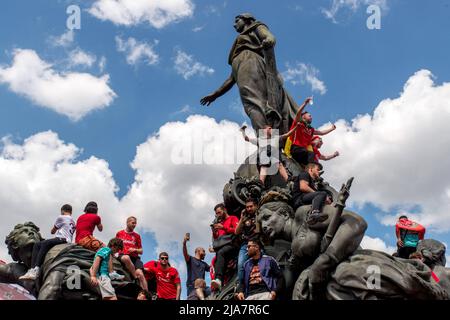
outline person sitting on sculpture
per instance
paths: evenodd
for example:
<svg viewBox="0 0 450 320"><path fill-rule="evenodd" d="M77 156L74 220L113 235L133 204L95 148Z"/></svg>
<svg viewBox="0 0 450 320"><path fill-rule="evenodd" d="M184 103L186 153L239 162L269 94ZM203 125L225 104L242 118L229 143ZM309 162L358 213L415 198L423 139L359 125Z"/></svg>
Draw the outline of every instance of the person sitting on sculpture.
<svg viewBox="0 0 450 320"><path fill-rule="evenodd" d="M245 112L250 118L253 129L259 134L258 130L263 129L269 126L275 129L280 129L281 134L287 132L291 108L293 113L295 112L291 106L288 98L285 99L287 103L282 101L276 105L269 105L268 74L272 75L277 86L276 90L277 100L286 94L279 90L280 81L276 70L267 70L267 64L265 60L265 51L269 50L275 46L275 38L266 25L258 21L249 13L245 13L236 16L234 27L239 34L236 39L230 52L228 62L232 68L231 74L221 87L214 92L202 98L199 103L208 106L231 89L236 83L238 87L241 99Z"/></svg>
<svg viewBox="0 0 450 320"><path fill-rule="evenodd" d="M256 222L256 214L258 209L258 205L256 200L252 198L246 200L245 207L246 208L242 210L240 219L235 231L236 235L240 236L241 243L238 258L238 281L243 282L244 267L244 263L249 259L247 248L248 241L255 239L259 239L260 231L259 226Z"/></svg>
<svg viewBox="0 0 450 320"><path fill-rule="evenodd" d="M229 215L225 206L223 203L218 203L214 208L216 218L214 222L211 226L213 240L212 251L216 253L216 258L214 267L215 271L215 277L211 282L211 288L220 291L222 287L227 264L229 261L237 256L239 248L236 244L235 237L235 231L239 221L236 216Z"/></svg>
<svg viewBox="0 0 450 320"><path fill-rule="evenodd" d="M309 163L314 161L315 154L312 149L308 151L308 148L311 144L312 139L314 135L325 135L331 132L337 128L334 124L328 129L324 130L318 130L312 127L312 115L303 109L312 101L312 97L308 97L303 103L298 110L291 126L291 130L296 127L292 140L289 152L293 159L300 164L304 166ZM297 122L301 123L297 127Z"/></svg>
<svg viewBox="0 0 450 320"><path fill-rule="evenodd" d="M326 214L322 213L322 209L325 204L331 204L331 199L326 191L317 190L315 184L319 179L323 168L321 164L316 162L312 162L307 165L304 172L301 172L298 176L293 179L294 184L292 192L293 200L293 209L295 210L303 205L312 204L312 209L307 218L307 223L310 225L314 225L315 223L325 221L328 217Z"/></svg>
<svg viewBox="0 0 450 320"><path fill-rule="evenodd" d="M322 138L318 136L314 136L311 141L311 145L314 153L314 158L313 162L326 161L333 159L339 156L340 155L338 151L335 151L333 154L329 155L324 155L318 150L322 147L323 143Z"/></svg>
<svg viewBox="0 0 450 320"><path fill-rule="evenodd" d="M240 281L237 291L236 298L239 300L275 300L282 287L282 273L278 264L273 257L262 254L263 245L261 241L255 239L253 240L249 240L247 245L249 259L244 264L244 268L243 281Z"/></svg>
<svg viewBox="0 0 450 320"><path fill-rule="evenodd" d="M90 270L91 283L93 287L99 286L101 294L103 300L117 300L116 294L111 282L110 274L114 272L113 265L113 256L123 249L123 240L116 238L112 238L109 242L107 247L102 247L96 252L92 266Z"/></svg>
<svg viewBox="0 0 450 320"><path fill-rule="evenodd" d="M265 180L268 174L269 170L272 166L272 150L274 146L278 152L276 158L278 165L276 169L280 174L286 183L289 178L288 173L282 162L281 162L279 157L281 148L284 146L284 141L294 133L297 127L296 125L288 132L280 136L273 136L273 132L272 127L268 126L265 127L262 134L257 138L251 138L247 136L245 132L246 126L244 126L240 129L245 140L257 146L257 168L259 173L259 177L262 184L265 185ZM263 146L260 145L260 140L261 140L267 143ZM272 141L275 141L275 145L273 146L271 145Z"/></svg>
<svg viewBox="0 0 450 320"><path fill-rule="evenodd" d="M396 226L397 247L397 251L395 255L401 258L408 259L411 253L415 252L417 248L419 241L423 239L425 234L426 229L421 225L416 222L409 220L406 215L401 215L398 220Z"/></svg>
<svg viewBox="0 0 450 320"><path fill-rule="evenodd" d="M206 254L204 247L197 247L195 250L195 256L189 255L187 247L187 242L190 241L190 233L186 233L183 242L183 255L186 263L187 273L186 287L187 289L187 297L195 290L195 285L194 283L196 279L205 279L205 273L209 272L210 268L209 264L204 261Z"/></svg>
<svg viewBox="0 0 450 320"><path fill-rule="evenodd" d="M98 214L98 206L96 202L90 201L85 207L84 211L85 213L79 216L77 220L76 227L76 233L75 242L79 245L87 249L95 252L100 248L105 246L104 243L94 237L93 234L95 227L101 232L103 230L103 226L101 222L101 218Z"/></svg>
<svg viewBox="0 0 450 320"><path fill-rule="evenodd" d="M138 280L140 287L144 290L148 290L147 282L145 278L143 270L144 268L143 262L141 260L139 256L143 254L142 241L140 235L134 231L137 224L137 220L135 216L131 216L127 218L126 225L126 229L121 231L117 232L116 237L123 241L123 250L119 251L118 258L121 262L132 275Z"/></svg>
<svg viewBox="0 0 450 320"><path fill-rule="evenodd" d="M61 215L57 218L51 231L55 236L54 238L36 242L33 247L31 263L31 268L27 272L27 273L18 278L21 280L36 280L40 274L40 268L48 251L53 247L59 244L67 243L71 243L75 229L75 222L72 217L72 205L66 204L60 208Z"/></svg>

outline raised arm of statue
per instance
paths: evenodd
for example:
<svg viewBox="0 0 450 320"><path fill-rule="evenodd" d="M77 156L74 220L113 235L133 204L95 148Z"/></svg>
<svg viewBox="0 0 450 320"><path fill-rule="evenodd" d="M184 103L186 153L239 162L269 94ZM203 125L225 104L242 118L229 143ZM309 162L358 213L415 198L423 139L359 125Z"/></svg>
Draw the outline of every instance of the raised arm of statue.
<svg viewBox="0 0 450 320"><path fill-rule="evenodd" d="M204 97L200 100L201 105L205 105L208 106L218 98L225 94L227 92L232 88L235 83L235 81L232 75L230 75L230 76L222 85L222 86L213 93Z"/></svg>
<svg viewBox="0 0 450 320"><path fill-rule="evenodd" d="M338 200L337 203L342 206L345 206L346 201L350 195L350 190L354 177L352 177L344 184L342 186L338 196Z"/></svg>

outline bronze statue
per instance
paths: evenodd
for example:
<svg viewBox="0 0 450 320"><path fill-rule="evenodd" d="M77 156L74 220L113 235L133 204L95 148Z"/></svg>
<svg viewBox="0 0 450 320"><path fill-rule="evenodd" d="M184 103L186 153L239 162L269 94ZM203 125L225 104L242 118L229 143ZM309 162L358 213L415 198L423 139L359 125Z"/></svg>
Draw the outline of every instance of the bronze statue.
<svg viewBox="0 0 450 320"><path fill-rule="evenodd" d="M289 203L272 194L268 194L262 201L258 215L258 220L261 224L263 232L269 239L276 239L280 238L291 242L292 255L291 259L292 279L287 285L291 289L296 277L309 266L309 285L314 294L320 295L324 283L328 280L330 273L339 263L345 259L357 249L364 235L367 225L363 218L351 211L343 210L339 225L329 245L323 253L321 253L321 243L330 222L336 214L335 208L330 205L325 205L322 212L328 215L327 220L318 223L311 227L306 222L306 216L311 209L310 205L299 207L295 213Z"/></svg>
<svg viewBox="0 0 450 320"><path fill-rule="evenodd" d="M323 245L330 221L338 211L330 205L324 206L324 212L329 214L329 219L312 229L304 221L310 206L302 206L294 213L289 203L289 194L271 191L263 197L258 216L263 231L270 240L283 239L291 242L291 252L290 264L285 271L285 278L288 292L292 292L291 298L295 300L316 299L343 300L390 299L449 299L450 281L450 269L445 267L445 246L438 241L429 239L420 241L418 250L425 257L424 261L396 258L386 253L373 250L363 250L359 246L366 228L366 223L363 218L351 211L343 210L339 225L328 246ZM380 274L380 286L369 286L372 266L378 267ZM345 198L350 184L348 182L341 191L341 197ZM439 284L431 278L432 269L440 280Z"/></svg>
<svg viewBox="0 0 450 320"><path fill-rule="evenodd" d="M6 238L5 242L12 258L15 262L3 265L0 265L0 282L19 284L25 288L40 300L75 299L85 299L94 300L102 298L98 287L92 287L89 274L89 269L92 264L95 253L91 251L74 244L63 244L53 247L47 254L44 262L41 268L42 269L41 276L36 281L24 280L18 280L29 268L31 264L31 255L34 243L43 240L39 232L39 228L32 221L16 225L14 229ZM139 291L139 286L131 279L131 275L122 266L118 260L113 258L114 269L125 276L124 280L117 281L113 281L113 285L119 298L126 299L136 299ZM79 287L75 286L71 287L68 282L73 274L73 270L79 270Z"/></svg>
<svg viewBox="0 0 450 320"><path fill-rule="evenodd" d="M298 107L291 97L283 90L282 81L277 71L274 54L275 38L264 23L258 21L248 12L235 17L234 29L239 33L231 49L228 62L232 68L231 74L221 87L211 94L204 97L200 101L202 105L209 105L232 88L234 84L237 84L245 112L250 117L253 128L258 134L258 130L270 126L274 129L279 129L281 134L286 133Z"/></svg>

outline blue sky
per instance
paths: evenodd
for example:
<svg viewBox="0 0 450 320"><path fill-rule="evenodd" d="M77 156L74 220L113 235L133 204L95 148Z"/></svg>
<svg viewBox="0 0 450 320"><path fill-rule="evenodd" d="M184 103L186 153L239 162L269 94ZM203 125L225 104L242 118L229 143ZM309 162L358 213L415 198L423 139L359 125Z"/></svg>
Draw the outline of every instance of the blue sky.
<svg viewBox="0 0 450 320"><path fill-rule="evenodd" d="M299 83L285 82L285 87L298 102L313 93L315 100L312 108L315 126L344 119L348 124L359 115L372 114L382 100L399 98L407 80L420 70L429 69L437 87L450 81L450 34L450 1L361 0L345 1L337 8L337 1L329 0L310 1L228 0L220 1L176 0L173 11L187 3L191 6L187 13L161 27L153 25L149 20L124 26L108 19L102 20L87 11L98 1L2 1L0 25L0 92L0 137L8 136L12 144L22 145L27 138L46 131L54 132L65 144L72 144L83 151L69 163L81 162L93 156L106 162L116 184L121 189L114 193L118 201L127 194L136 178L136 170L129 165L136 158L137 146L144 144L164 126L177 120L185 124L189 115L198 114L213 118L218 122L225 119L238 124L249 121L243 113L236 87L208 108L199 105L200 98L218 88L230 73L227 57L236 34L232 26L236 15L243 12L252 12L257 19L267 24L277 39L276 52L278 68L283 74L303 64L327 90L322 93L304 78L304 73L296 78ZM32 50L57 73L88 73L94 77L109 75L108 87L116 94L104 108L92 111L75 120L66 115L44 107L24 94L11 90L11 80L2 80L1 71L12 66L16 48ZM386 223L386 217L405 210L414 214L412 207L418 206L417 214L429 214L420 210L424 205L419 200L417 204L407 197L396 202L371 201L369 191L366 203L359 197L360 206L352 207L363 215L369 223L368 236L383 239L387 246L395 246L393 226ZM158 58L154 63L143 58L132 64L127 62L127 52L118 51L117 36L124 41L133 37L138 43L145 43ZM81 7L81 29L74 32L74 40L65 47L56 45L56 38L67 32L66 23L66 8L73 3ZM381 30L368 30L366 7L373 3L382 5ZM181 53L191 57L189 68L198 61L199 71L190 76L176 71L175 58ZM96 58L90 67L86 65L70 66L69 54L78 49ZM450 243L449 227L439 228L439 218L430 218L430 235ZM144 245L149 248L157 247L150 218L141 232L145 234ZM324 11L333 9L333 5L338 9L333 20L325 16ZM155 251L151 249L145 252L144 260L156 258ZM329 147L339 146L338 136L328 142ZM102 56L106 63L103 70L99 65ZM438 171L437 167L428 172L435 175ZM221 188L212 194L220 196ZM187 230L181 230L179 238ZM179 199L164 199L171 202Z"/></svg>

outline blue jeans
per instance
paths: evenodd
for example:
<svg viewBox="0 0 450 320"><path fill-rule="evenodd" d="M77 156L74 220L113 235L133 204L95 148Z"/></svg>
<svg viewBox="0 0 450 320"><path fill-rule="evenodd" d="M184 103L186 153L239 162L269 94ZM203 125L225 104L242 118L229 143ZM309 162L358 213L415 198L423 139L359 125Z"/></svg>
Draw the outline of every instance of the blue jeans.
<svg viewBox="0 0 450 320"><path fill-rule="evenodd" d="M249 258L249 257L247 253L247 242L246 242L241 245L241 246L238 257L238 279L240 283L243 279L244 273L244 264Z"/></svg>

